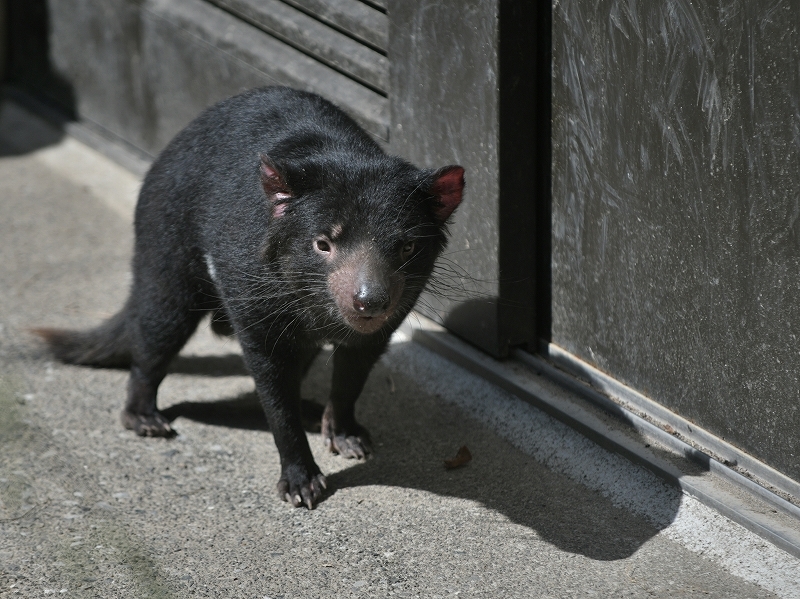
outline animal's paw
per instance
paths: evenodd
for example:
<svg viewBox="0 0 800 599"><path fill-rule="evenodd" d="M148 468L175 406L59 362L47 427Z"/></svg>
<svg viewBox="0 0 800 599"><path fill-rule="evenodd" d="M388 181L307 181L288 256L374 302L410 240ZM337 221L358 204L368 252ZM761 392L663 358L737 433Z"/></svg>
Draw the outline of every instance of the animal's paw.
<svg viewBox="0 0 800 599"><path fill-rule="evenodd" d="M175 431L171 426L169 422L160 412L156 411L150 414L139 414L123 410L121 414L121 418L123 425L126 429L133 430L138 436L153 437L172 437L176 435Z"/></svg>
<svg viewBox="0 0 800 599"><path fill-rule="evenodd" d="M283 472L277 486L278 494L280 498L296 507L304 505L310 510L318 502L327 486L327 479L320 473L311 476L304 467L287 467Z"/></svg>
<svg viewBox="0 0 800 599"><path fill-rule="evenodd" d="M325 438L325 443L331 452L346 458L365 459L372 453L371 441L365 428L360 433L353 435L334 435Z"/></svg>
<svg viewBox="0 0 800 599"><path fill-rule="evenodd" d="M349 427L339 426L333 416L333 408L329 403L322 418L322 435L326 446L332 453L341 455L346 458L365 459L372 453L372 446L370 436L367 430L352 419Z"/></svg>

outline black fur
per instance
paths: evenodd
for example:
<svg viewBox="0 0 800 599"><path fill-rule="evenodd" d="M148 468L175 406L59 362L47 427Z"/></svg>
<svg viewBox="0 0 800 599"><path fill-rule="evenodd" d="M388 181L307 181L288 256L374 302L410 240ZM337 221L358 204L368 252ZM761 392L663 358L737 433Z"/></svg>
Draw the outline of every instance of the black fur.
<svg viewBox="0 0 800 599"><path fill-rule="evenodd" d="M312 506L321 495L326 481L314 461L301 425L299 397L301 379L323 342L335 345L332 393L323 417L323 435L331 450L349 457L364 457L370 452L369 435L354 419L354 405L368 375L392 333L415 304L446 241L445 223L462 198L463 169L455 166L423 171L396 157L390 157L344 113L317 95L276 87L249 91L210 108L178 135L161 154L145 178L136 211L132 291L123 311L88 333L40 329L57 357L67 362L100 366L130 365L131 372L122 423L142 435L172 435L172 428L156 408L156 392L169 364L194 331L203 315L212 311L214 330L232 329L238 337L281 456L282 474L278 486L280 496L294 504Z"/></svg>

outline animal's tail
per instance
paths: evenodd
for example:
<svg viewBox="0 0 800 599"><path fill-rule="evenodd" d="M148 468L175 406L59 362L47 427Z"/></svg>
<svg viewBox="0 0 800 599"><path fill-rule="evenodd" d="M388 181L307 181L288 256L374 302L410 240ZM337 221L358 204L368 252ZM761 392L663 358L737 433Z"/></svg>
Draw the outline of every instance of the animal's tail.
<svg viewBox="0 0 800 599"><path fill-rule="evenodd" d="M86 331L77 331L61 329L39 328L31 331L45 340L55 357L64 363L88 365L97 367L124 368L130 367L131 361L131 346L126 324L125 309L97 327Z"/></svg>

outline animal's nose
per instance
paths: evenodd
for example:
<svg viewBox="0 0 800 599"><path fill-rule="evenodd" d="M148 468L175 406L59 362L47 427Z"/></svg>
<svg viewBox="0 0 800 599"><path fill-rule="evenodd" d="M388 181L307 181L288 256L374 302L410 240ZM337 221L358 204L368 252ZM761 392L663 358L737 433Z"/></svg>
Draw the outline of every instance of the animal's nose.
<svg viewBox="0 0 800 599"><path fill-rule="evenodd" d="M389 292L386 286L378 284L360 284L353 298L353 307L360 316L371 317L380 315L387 311L390 307L391 299Z"/></svg>

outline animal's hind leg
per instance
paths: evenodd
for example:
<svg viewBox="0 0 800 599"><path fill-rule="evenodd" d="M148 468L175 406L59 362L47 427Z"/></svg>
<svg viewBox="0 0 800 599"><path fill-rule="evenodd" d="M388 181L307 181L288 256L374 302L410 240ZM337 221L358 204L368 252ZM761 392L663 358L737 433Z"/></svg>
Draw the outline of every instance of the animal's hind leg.
<svg viewBox="0 0 800 599"><path fill-rule="evenodd" d="M164 373L146 372L135 365L131 368L131 373L128 383L126 404L121 414L121 419L125 428L135 431L139 436L173 436L175 433L167 419L156 409L156 399L158 386L164 377Z"/></svg>
<svg viewBox="0 0 800 599"><path fill-rule="evenodd" d="M176 289L174 283L170 287L151 285L149 290L134 287L128 324L132 348L132 363L127 392L127 400L121 416L123 425L142 436L171 436L175 434L168 420L157 410L157 390L166 374L168 366L195 330L204 312L193 304L191 293Z"/></svg>

